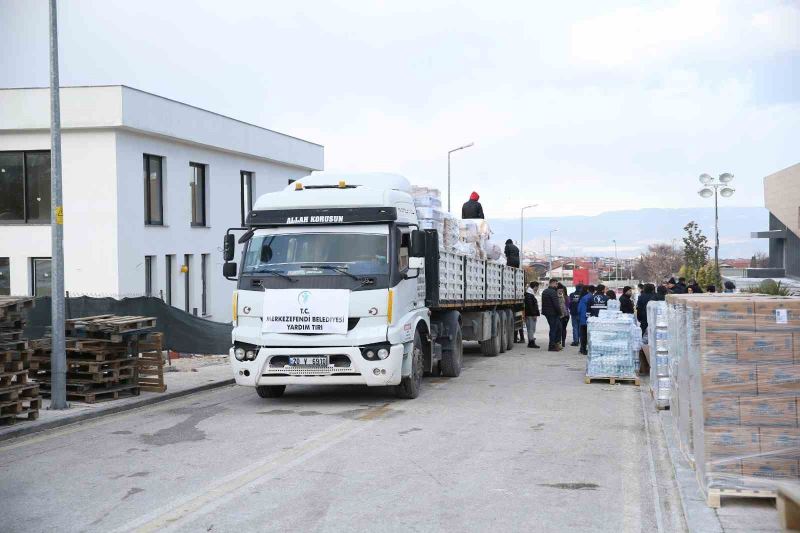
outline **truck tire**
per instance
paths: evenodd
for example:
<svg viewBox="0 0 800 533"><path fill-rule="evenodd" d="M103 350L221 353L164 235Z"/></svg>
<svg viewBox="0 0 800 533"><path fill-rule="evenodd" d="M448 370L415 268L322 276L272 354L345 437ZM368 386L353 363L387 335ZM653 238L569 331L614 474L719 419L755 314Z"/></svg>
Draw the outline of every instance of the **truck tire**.
<svg viewBox="0 0 800 533"><path fill-rule="evenodd" d="M507 323L508 323L506 314L504 310L500 310L498 313L498 318L500 345L499 353L505 353L507 346L507 330L508 332Z"/></svg>
<svg viewBox="0 0 800 533"><path fill-rule="evenodd" d="M515 326L514 322L515 320L515 316L513 310L506 310L507 319L507 334L506 339L507 343L506 347L508 352L513 349L515 331Z"/></svg>
<svg viewBox="0 0 800 533"><path fill-rule="evenodd" d="M396 397L403 399L413 399L418 397L420 390L423 371L423 352L421 335L418 329L414 335L413 345L411 354L412 360L412 367L410 376L402 377L400 384L396 386Z"/></svg>
<svg viewBox="0 0 800 533"><path fill-rule="evenodd" d="M492 313L493 323L493 333L491 338L485 341L481 341L480 345L481 345L482 352L485 356L492 357L498 356L500 352L499 317L496 313Z"/></svg>
<svg viewBox="0 0 800 533"><path fill-rule="evenodd" d="M453 350L443 350L440 365L441 375L447 377L459 377L462 368L463 358L463 339L460 324L453 336L452 345Z"/></svg>
<svg viewBox="0 0 800 533"><path fill-rule="evenodd" d="M258 395L262 398L276 398L280 397L284 394L286 387L285 385L274 385L272 386L267 385L263 386L256 386L256 391Z"/></svg>

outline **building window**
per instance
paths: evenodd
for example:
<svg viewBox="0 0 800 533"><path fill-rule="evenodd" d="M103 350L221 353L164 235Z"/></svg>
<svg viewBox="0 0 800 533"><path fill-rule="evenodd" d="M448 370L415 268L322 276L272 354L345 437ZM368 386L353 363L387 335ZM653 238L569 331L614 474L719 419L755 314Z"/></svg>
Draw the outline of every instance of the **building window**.
<svg viewBox="0 0 800 533"><path fill-rule="evenodd" d="M154 292L155 260L155 256L145 256L144 268L145 272L145 296L152 297Z"/></svg>
<svg viewBox="0 0 800 533"><path fill-rule="evenodd" d="M163 225L163 158L159 156L144 154L143 159L144 190L145 204L145 225Z"/></svg>
<svg viewBox="0 0 800 533"><path fill-rule="evenodd" d="M184 276L184 286L185 306L185 310L188 314L190 311L190 289L191 285L190 281L191 269L191 264L192 254L184 254L184 265L185 269Z"/></svg>
<svg viewBox="0 0 800 533"><path fill-rule="evenodd" d="M192 170L192 176L190 184L191 192L191 198L192 214L191 225L198 227L206 226L206 166L201 164L193 163L189 163Z"/></svg>
<svg viewBox="0 0 800 533"><path fill-rule="evenodd" d="M174 255L165 255L165 271L166 275L165 284L165 297L167 305L172 305L173 269Z"/></svg>
<svg viewBox="0 0 800 533"><path fill-rule="evenodd" d="M245 171L241 171L241 223L243 227L246 224L247 218L253 207L254 183L254 176L253 172Z"/></svg>
<svg viewBox="0 0 800 533"><path fill-rule="evenodd" d="M202 254L201 257L201 312L203 316L208 316L207 295L207 279L208 267L210 255L208 254Z"/></svg>
<svg viewBox="0 0 800 533"><path fill-rule="evenodd" d="M51 296L51 258L32 258L32 295L38 297Z"/></svg>
<svg viewBox="0 0 800 533"><path fill-rule="evenodd" d="M50 172L50 151L32 151L30 152L0 152L0 222L50 223L50 189L51 185Z"/></svg>
<svg viewBox="0 0 800 533"><path fill-rule="evenodd" d="M298 180L295 179L288 179L288 185L290 185L294 183L294 182Z"/></svg>
<svg viewBox="0 0 800 533"><path fill-rule="evenodd" d="M7 257L0 257L0 295L10 295L10 259Z"/></svg>

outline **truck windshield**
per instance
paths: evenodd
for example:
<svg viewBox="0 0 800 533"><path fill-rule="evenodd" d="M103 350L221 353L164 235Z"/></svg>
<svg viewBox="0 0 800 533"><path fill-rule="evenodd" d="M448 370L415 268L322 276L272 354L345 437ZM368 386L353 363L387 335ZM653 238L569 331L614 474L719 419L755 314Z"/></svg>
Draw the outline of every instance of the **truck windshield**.
<svg viewBox="0 0 800 533"><path fill-rule="evenodd" d="M269 269L293 276L322 275L333 276L341 276L342 272L328 268L314 269L314 265L324 266L332 265L353 275L388 275L388 244L386 235L372 234L312 233L298 233L294 234L279 234L255 236L250 240L245 257L242 274L256 274Z"/></svg>

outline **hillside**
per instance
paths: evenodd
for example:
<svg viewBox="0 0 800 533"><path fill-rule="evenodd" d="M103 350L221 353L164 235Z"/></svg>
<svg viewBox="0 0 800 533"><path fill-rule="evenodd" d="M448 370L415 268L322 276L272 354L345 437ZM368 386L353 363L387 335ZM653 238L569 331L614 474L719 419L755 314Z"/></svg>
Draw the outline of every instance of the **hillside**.
<svg viewBox="0 0 800 533"><path fill-rule="evenodd" d="M617 240L617 249L620 257L638 256L651 243L675 241L680 246L684 225L692 219L699 224L713 247L714 212L711 208L648 209L605 212L595 216L531 217L525 219L525 249L533 248L539 253L547 249L549 229L559 229L553 235L553 253L559 255L612 256L614 252L613 239ZM750 257L755 251L767 251L767 240L750 238L751 231L766 230L768 222L768 210L760 207L720 207L720 257ZM503 242L509 237L518 243L520 236L520 218L490 219L495 240Z"/></svg>

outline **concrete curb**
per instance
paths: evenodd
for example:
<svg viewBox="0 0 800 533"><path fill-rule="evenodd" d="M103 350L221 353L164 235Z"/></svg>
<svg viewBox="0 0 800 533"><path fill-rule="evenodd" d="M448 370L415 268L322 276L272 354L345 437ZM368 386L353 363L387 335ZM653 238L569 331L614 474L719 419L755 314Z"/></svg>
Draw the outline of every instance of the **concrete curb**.
<svg viewBox="0 0 800 533"><path fill-rule="evenodd" d="M236 379L231 378L197 386L170 393L166 393L132 402L95 411L87 412L81 414L39 424L27 426L23 423L19 427L0 435L0 442L53 429L88 420L131 410L175 399L195 393L206 391L234 384Z"/></svg>

